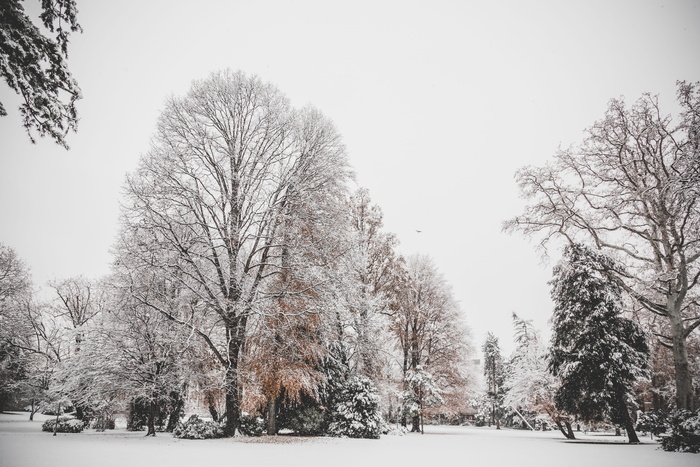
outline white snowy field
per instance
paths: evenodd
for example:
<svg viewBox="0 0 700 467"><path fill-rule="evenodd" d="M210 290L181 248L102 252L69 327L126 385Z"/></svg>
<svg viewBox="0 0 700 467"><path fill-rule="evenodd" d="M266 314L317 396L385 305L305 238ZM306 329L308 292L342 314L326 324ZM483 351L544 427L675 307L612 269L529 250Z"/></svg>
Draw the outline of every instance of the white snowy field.
<svg viewBox="0 0 700 467"><path fill-rule="evenodd" d="M55 437L41 431L42 415L37 421L29 422L27 413L14 414L0 414L0 467L137 467L144 466L193 467L216 465L332 467L415 466L425 467L456 466L613 467L679 467L700 465L700 454L668 453L658 449L658 444L644 436L642 445L628 446L621 437L598 435L581 436L588 442L566 442L558 432L535 432L466 427L428 426L424 435L384 436L378 440L365 440L326 438L267 437L212 440L179 440L164 432L153 438L145 438L143 434L117 430L100 433L88 430L80 434L60 434Z"/></svg>

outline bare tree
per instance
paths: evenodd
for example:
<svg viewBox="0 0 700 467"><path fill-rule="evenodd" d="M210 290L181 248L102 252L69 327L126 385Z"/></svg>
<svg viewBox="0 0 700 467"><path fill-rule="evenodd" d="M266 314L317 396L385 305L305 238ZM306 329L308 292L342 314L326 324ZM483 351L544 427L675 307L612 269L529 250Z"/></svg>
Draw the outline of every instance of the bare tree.
<svg viewBox="0 0 700 467"><path fill-rule="evenodd" d="M287 270L318 267L323 265L309 265L307 256L300 254L282 261L290 241L309 244L311 239L285 236L286 219L303 216L308 224L324 224L324 206L341 196L348 173L344 148L333 125L314 109L294 110L283 95L273 86L239 72L223 71L195 83L186 97L170 99L160 117L153 147L142 159L138 170L128 178L123 237L118 247L118 263L133 273L152 271L190 295L183 310L163 309L158 302L136 293L135 297L170 319L187 327L204 340L226 374L226 435L232 436L238 426L240 405L239 368L251 316L266 311L268 302L280 294L302 293L302 290L269 290L271 279Z"/></svg>
<svg viewBox="0 0 700 467"><path fill-rule="evenodd" d="M31 405L30 420L44 400L56 366L65 354L64 338L61 326L57 324L44 305L36 300L33 293L29 270L13 249L0 244L0 369L0 411L4 410L6 401L19 398L26 399Z"/></svg>
<svg viewBox="0 0 700 467"><path fill-rule="evenodd" d="M56 296L56 303L54 310L55 317L64 319L69 323L75 335L75 352L79 351L84 337L84 327L90 320L103 311L106 305L106 296L104 288L94 281L79 276L71 278L49 282L49 286L54 289Z"/></svg>
<svg viewBox="0 0 700 467"><path fill-rule="evenodd" d="M470 352L468 335L460 317L459 308L453 296L449 285L428 257L415 254L407 259L404 280L399 285L399 298L392 315L391 331L395 335L402 362L403 389L406 393L405 397L417 409L411 412L413 432L421 431L420 423L423 412L423 394L419 391L420 386L411 387L408 382L412 375L422 374L422 379L429 378L439 391L449 391L468 385L465 362Z"/></svg>
<svg viewBox="0 0 700 467"><path fill-rule="evenodd" d="M663 318L667 324L667 332L656 331L661 343L673 350L677 403L678 407L690 409L694 406L692 375L689 368L686 339L700 324L700 189L698 139L699 130L700 84L690 85L679 82L679 101L684 111L680 125L673 126L671 117L662 115L656 96L645 95L629 108L620 100L611 100L604 119L593 124L581 146L558 151L553 162L543 167L524 167L516 175L522 195L530 201L523 214L507 222L505 229L540 237L543 247L555 236L571 242L589 242L626 265L629 272L618 271L614 278L647 310Z"/></svg>

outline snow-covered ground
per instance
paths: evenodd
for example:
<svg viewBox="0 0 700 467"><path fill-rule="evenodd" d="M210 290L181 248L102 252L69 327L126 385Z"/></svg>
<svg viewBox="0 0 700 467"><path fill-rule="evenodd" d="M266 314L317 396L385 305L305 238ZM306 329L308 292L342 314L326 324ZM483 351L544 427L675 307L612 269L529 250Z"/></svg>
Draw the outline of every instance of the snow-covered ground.
<svg viewBox="0 0 700 467"><path fill-rule="evenodd" d="M658 449L658 444L644 436L642 445L631 446L624 443L625 438L591 434L580 437L587 442L566 442L558 432L535 432L465 427L427 426L425 435L384 436L379 440L365 440L326 438L271 437L212 440L178 440L163 432L154 438L145 438L143 434L116 430L99 433L90 429L80 434L60 434L56 437L41 431L41 423L47 416L37 416L37 421L29 422L26 414L0 414L0 467L81 467L85 466L116 467L163 466L174 467L218 465L236 465L266 467L338 467L409 466L432 467L452 466L537 467L646 467L679 467L700 465L700 454L668 453Z"/></svg>

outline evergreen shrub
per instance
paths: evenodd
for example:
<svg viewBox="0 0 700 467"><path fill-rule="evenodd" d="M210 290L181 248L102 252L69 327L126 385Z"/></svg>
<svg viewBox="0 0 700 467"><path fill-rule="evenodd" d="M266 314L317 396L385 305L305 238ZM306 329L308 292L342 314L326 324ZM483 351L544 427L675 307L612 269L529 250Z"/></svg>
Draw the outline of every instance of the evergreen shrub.
<svg viewBox="0 0 700 467"><path fill-rule="evenodd" d="M240 430L244 435L249 436L259 436L263 434L266 430L266 425L264 419L244 412L241 415L239 420L240 422Z"/></svg>
<svg viewBox="0 0 700 467"><path fill-rule="evenodd" d="M56 432L63 433L79 433L83 431L85 427L85 423L81 420L63 416L58 419L58 424L55 418L46 420L42 425L42 431L49 432L54 432L54 426L56 426Z"/></svg>
<svg viewBox="0 0 700 467"><path fill-rule="evenodd" d="M675 451L696 453L700 452L700 411L695 413L685 410L680 410L671 415L668 420L668 425L670 429L669 433L661 439L661 444L664 451Z"/></svg>
<svg viewBox="0 0 700 467"><path fill-rule="evenodd" d="M667 431L667 422L666 417L662 414L654 412L648 412L640 415L636 427L637 430L657 436Z"/></svg>
<svg viewBox="0 0 700 467"><path fill-rule="evenodd" d="M286 424L289 429L293 430L296 434L304 436L315 436L324 434L325 418L324 412L321 408L314 406L303 406L294 410L289 416Z"/></svg>
<svg viewBox="0 0 700 467"><path fill-rule="evenodd" d="M173 431L173 436L177 438L188 439L210 439L223 437L223 424L216 422L203 420L197 415L191 415L187 421L179 423Z"/></svg>
<svg viewBox="0 0 700 467"><path fill-rule="evenodd" d="M377 439L385 428L379 407L380 398L370 380L362 376L353 376L343 386L331 411L331 422L328 429L329 434L340 437L363 438Z"/></svg>

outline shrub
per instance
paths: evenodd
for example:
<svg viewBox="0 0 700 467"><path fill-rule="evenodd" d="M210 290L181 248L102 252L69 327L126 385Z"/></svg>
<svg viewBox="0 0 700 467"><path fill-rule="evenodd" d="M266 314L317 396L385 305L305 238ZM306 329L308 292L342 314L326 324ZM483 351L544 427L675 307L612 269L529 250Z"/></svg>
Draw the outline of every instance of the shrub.
<svg viewBox="0 0 700 467"><path fill-rule="evenodd" d="M83 421L73 418L64 416L58 419L58 424L55 418L46 420L42 425L42 431L49 432L54 432L54 426L56 426L56 432L65 433L81 433L85 427L85 423Z"/></svg>
<svg viewBox="0 0 700 467"><path fill-rule="evenodd" d="M668 420L668 425L670 429L670 433L661 440L662 448L666 451L675 451L696 453L700 452L700 411L695 413L685 410L680 410L671 415Z"/></svg>
<svg viewBox="0 0 700 467"><path fill-rule="evenodd" d="M114 430L115 428L115 421L112 415L106 414L101 414L91 422L91 427L97 431Z"/></svg>
<svg viewBox="0 0 700 467"><path fill-rule="evenodd" d="M173 430L173 436L177 438L190 439L210 439L223 437L223 427L221 423L202 420L198 415L191 415L188 420L183 423L178 423L177 427Z"/></svg>
<svg viewBox="0 0 700 467"><path fill-rule="evenodd" d="M259 436L265 432L266 428L265 422L262 418L250 415L245 412L241 414L239 421L240 421L240 430L244 435L249 436Z"/></svg>
<svg viewBox="0 0 700 467"><path fill-rule="evenodd" d="M371 438L375 439L379 437L384 428L384 422L379 411L379 397L374 387L368 378L360 376L354 376L345 383L331 411L331 422L328 430L331 435L335 436L357 438Z"/></svg>
<svg viewBox="0 0 700 467"><path fill-rule="evenodd" d="M304 436L314 436L324 434L325 416L324 412L321 408L313 406L307 406L296 409L289 417L286 424L289 429L293 430L296 434Z"/></svg>
<svg viewBox="0 0 700 467"><path fill-rule="evenodd" d="M667 427L666 423L667 423L666 417L662 414L654 412L648 412L640 415L636 427L637 431L641 431L646 433L650 433L657 436L666 432Z"/></svg>

